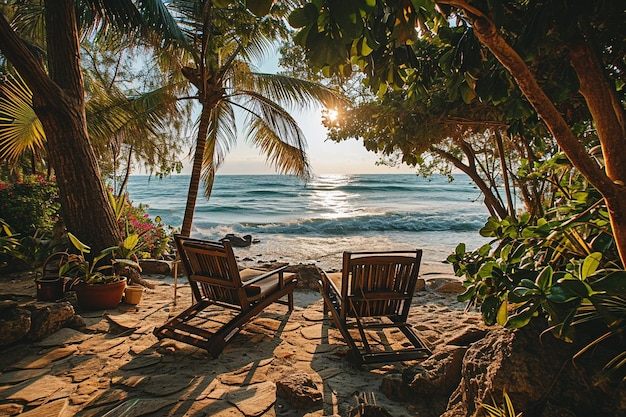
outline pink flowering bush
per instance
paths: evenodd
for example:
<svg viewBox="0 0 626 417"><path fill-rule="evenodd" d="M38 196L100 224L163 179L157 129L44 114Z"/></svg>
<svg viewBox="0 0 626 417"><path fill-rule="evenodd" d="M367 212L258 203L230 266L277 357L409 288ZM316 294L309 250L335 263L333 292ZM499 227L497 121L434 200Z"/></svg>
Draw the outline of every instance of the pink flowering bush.
<svg viewBox="0 0 626 417"><path fill-rule="evenodd" d="M141 204L134 206L127 196L124 195L117 199L117 208L116 213L119 225L124 239L129 236L135 234L140 238L133 249L133 254L140 259L145 259L149 258L158 259L162 257L163 253L169 242L169 234L166 230L166 226L162 225L159 215L152 220L146 211L147 205Z"/></svg>

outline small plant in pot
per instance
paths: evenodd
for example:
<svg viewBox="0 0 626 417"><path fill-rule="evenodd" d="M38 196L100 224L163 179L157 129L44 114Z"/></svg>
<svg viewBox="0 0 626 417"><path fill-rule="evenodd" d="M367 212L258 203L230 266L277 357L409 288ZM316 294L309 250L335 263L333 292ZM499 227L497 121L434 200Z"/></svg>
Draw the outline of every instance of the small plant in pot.
<svg viewBox="0 0 626 417"><path fill-rule="evenodd" d="M98 310L116 308L120 302L126 286L126 277L117 274L113 263L126 263L136 266L136 262L129 259L119 259L113 260L115 253L120 250L118 246L107 248L103 250L98 254L92 257L86 256L90 253L91 249L72 234L68 233L69 239L80 254L70 254L65 264L60 267L59 274L64 276L69 275L74 277L70 288L76 291L78 302L81 307L88 310Z"/></svg>

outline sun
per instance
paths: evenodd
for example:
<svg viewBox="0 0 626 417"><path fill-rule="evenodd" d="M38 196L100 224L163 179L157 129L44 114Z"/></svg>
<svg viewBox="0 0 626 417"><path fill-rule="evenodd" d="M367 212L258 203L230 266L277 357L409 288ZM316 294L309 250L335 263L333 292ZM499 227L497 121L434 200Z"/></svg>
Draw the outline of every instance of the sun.
<svg viewBox="0 0 626 417"><path fill-rule="evenodd" d="M329 125L327 126L333 125L338 121L339 113L340 112L336 109L324 109L323 114L324 124Z"/></svg>

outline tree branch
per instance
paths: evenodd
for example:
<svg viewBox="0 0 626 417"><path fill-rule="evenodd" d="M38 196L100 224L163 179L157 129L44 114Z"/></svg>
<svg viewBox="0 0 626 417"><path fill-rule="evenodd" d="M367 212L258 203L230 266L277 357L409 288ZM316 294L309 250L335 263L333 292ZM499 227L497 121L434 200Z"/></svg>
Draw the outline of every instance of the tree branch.
<svg viewBox="0 0 626 417"><path fill-rule="evenodd" d="M612 194L616 191L614 184L591 157L587 153L584 147L575 136L564 119L539 85L530 70L522 59L500 34L492 20L480 10L470 5L464 0L439 0L438 3L454 6L467 12L473 20L474 33L482 44L488 48L498 60L512 75L521 91L533 106L560 146L574 165L603 195L607 193Z"/></svg>
<svg viewBox="0 0 626 417"><path fill-rule="evenodd" d="M34 94L38 96L47 103L52 104L59 101L59 97L63 96L62 90L49 78L40 60L37 59L23 41L12 28L4 15L0 19L0 37L3 41L0 44L0 50L8 60L16 69Z"/></svg>

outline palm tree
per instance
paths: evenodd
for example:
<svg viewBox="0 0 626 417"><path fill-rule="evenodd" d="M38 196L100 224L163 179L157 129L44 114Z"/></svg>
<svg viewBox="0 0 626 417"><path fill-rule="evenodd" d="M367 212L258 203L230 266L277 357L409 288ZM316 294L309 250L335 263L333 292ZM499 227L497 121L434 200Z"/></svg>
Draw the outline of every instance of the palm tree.
<svg viewBox="0 0 626 417"><path fill-rule="evenodd" d="M282 75L258 73L254 71L251 62L272 50L275 41L288 33L282 17L286 11L274 6L271 14L260 19L238 1L223 8L209 1L193 1L175 0L167 4L177 18L181 28L185 28L189 38L186 60L180 61L181 72L197 90L196 98L201 106L190 182L181 235L190 236L195 206L201 179L205 184L204 194L209 199L216 172L237 137L236 117L239 113L244 115L245 137L263 152L270 163L281 173L290 173L306 179L312 174L305 152L305 138L293 117L289 113L285 106L308 106L316 104L331 106L342 98L332 90L319 84Z"/></svg>
<svg viewBox="0 0 626 417"><path fill-rule="evenodd" d="M26 20L19 14L29 7L17 8L17 2L4 2L0 8L2 15L0 19L0 52L17 70L33 93L33 107L46 133L48 157L57 177L63 216L68 228L97 252L103 248L115 245L122 239L107 196L93 149L88 139L85 112L85 90L80 58L80 35L88 35L95 38L112 28L127 30L135 29L135 33L145 32L146 22L153 21L160 31L175 37L180 35L168 29L179 29L171 25L161 0L141 2L142 10L138 9L130 0L120 0L104 3L95 1L80 2L80 10L74 0L44 1L45 25L41 25L42 19ZM41 27L45 27L45 37L30 35L34 33L41 35ZM79 17L89 23L79 27ZM81 28L92 28L88 33Z"/></svg>

